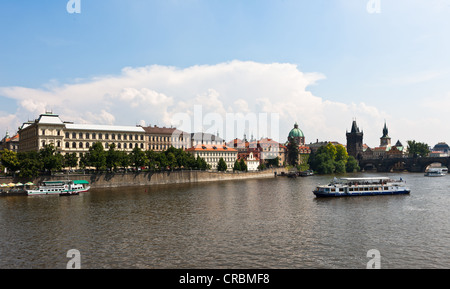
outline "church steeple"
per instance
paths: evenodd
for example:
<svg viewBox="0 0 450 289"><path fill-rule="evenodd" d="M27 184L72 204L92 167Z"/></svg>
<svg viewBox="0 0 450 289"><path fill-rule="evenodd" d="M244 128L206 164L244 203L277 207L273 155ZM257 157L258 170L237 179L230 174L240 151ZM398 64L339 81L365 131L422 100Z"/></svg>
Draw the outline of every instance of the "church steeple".
<svg viewBox="0 0 450 289"><path fill-rule="evenodd" d="M383 130L383 135L380 139L380 147L390 147L391 145L391 139L388 135L388 129L385 121L384 127Z"/></svg>
<svg viewBox="0 0 450 289"><path fill-rule="evenodd" d="M381 137L388 137L388 129L386 124L386 120L384 125L383 132L383 136Z"/></svg>

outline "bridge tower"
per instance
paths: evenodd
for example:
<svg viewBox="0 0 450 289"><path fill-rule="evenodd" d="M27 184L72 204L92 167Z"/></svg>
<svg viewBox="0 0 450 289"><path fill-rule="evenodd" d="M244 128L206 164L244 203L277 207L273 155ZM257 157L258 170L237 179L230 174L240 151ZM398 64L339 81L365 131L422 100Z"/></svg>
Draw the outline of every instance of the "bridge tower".
<svg viewBox="0 0 450 289"><path fill-rule="evenodd" d="M356 158L354 159L360 160L362 159L363 147L363 131L360 131L360 130L356 123L356 120L353 120L352 127L350 132L346 131L347 143L347 151L349 156L352 156Z"/></svg>

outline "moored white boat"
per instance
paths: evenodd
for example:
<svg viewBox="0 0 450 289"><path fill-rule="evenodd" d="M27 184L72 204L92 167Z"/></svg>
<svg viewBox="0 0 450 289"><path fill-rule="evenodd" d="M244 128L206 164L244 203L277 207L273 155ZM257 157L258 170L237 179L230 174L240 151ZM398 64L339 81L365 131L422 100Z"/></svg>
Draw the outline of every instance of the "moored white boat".
<svg viewBox="0 0 450 289"><path fill-rule="evenodd" d="M83 192L87 192L90 189L89 182L85 180L67 180L65 181L45 181L40 184L36 189L27 190L27 194L30 196L35 195L59 195L63 196L70 195L76 195Z"/></svg>
<svg viewBox="0 0 450 289"><path fill-rule="evenodd" d="M398 180L393 180L387 177L372 178L343 178L339 179L335 178L327 185L318 185L313 191L316 197L332 197L355 196L391 195L405 194L409 194L410 190L402 179Z"/></svg>
<svg viewBox="0 0 450 289"><path fill-rule="evenodd" d="M435 177L444 176L448 173L448 169L444 167L441 167L437 168L430 168L425 172L425 176L431 177Z"/></svg>

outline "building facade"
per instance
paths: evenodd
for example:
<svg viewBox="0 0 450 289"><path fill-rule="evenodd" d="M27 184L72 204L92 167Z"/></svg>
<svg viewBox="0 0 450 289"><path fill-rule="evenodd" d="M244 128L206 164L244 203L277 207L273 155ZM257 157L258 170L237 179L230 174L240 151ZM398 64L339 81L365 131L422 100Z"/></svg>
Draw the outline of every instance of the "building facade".
<svg viewBox="0 0 450 289"><path fill-rule="evenodd" d="M148 141L147 146L149 150L158 151L164 151L173 146L178 149L185 149L191 147L191 134L182 131L175 128L158 127L157 125L153 126L143 127Z"/></svg>
<svg viewBox="0 0 450 289"><path fill-rule="evenodd" d="M131 152L134 148L147 149L146 145L145 132L142 127L81 124L75 124L71 122L63 122L58 115L51 113L40 114L40 117L33 122L27 122L23 124L19 132L20 137L19 146L19 152L38 151L47 145L52 144L60 154L75 153L79 156L83 153L87 152L92 145L97 142L101 143L106 150L111 144L115 144L116 149Z"/></svg>
<svg viewBox="0 0 450 289"><path fill-rule="evenodd" d="M233 171L234 164L237 159L237 155L238 153L236 149L230 148L225 145L205 145L200 144L187 149L186 151L191 154L196 158L199 157L203 158L206 162L210 166L212 170L217 170L220 158L223 158L227 166L227 171Z"/></svg>
<svg viewBox="0 0 450 289"><path fill-rule="evenodd" d="M7 131L5 136L0 142L0 150L6 149L11 151L18 152L19 148L19 135L18 133L11 137L9 134L9 132Z"/></svg>

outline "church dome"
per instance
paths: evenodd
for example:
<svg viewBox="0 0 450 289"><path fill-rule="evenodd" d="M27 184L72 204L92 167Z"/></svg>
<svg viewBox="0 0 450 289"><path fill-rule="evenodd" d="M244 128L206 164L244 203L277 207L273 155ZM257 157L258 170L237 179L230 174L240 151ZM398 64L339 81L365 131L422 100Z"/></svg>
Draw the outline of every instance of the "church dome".
<svg viewBox="0 0 450 289"><path fill-rule="evenodd" d="M295 122L294 128L290 131L289 136L289 138L304 137L304 135L302 131L298 128L298 124L296 123Z"/></svg>

